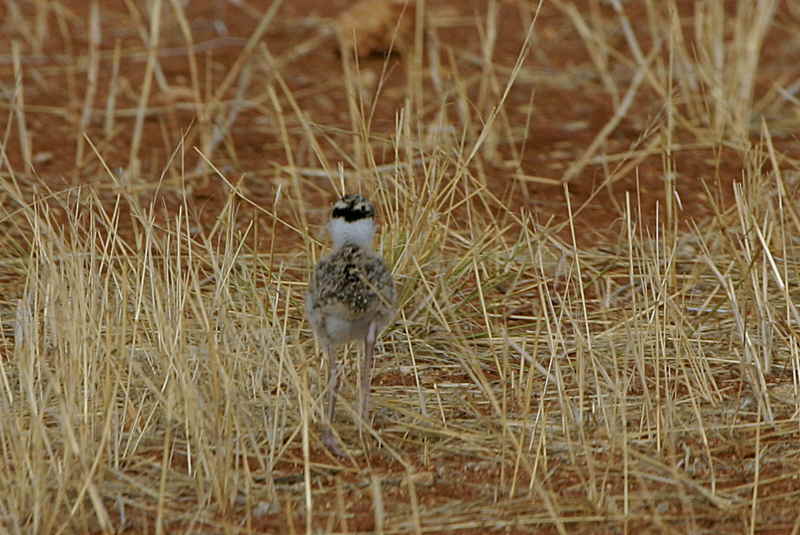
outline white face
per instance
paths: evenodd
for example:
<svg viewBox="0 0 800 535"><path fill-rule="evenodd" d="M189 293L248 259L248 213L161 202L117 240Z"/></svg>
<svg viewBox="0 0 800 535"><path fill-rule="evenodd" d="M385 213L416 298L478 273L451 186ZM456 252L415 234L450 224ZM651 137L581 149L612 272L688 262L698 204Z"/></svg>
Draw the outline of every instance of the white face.
<svg viewBox="0 0 800 535"><path fill-rule="evenodd" d="M337 248L347 243L351 243L367 249L371 248L375 231L374 208L366 198L358 194L351 194L343 197L336 202L333 207L329 224L329 228L335 247Z"/></svg>
<svg viewBox="0 0 800 535"><path fill-rule="evenodd" d="M362 218L354 221L348 222L342 217L336 217L331 219L329 226L329 230L335 247L339 247L347 243L352 243L361 247L367 248L371 248L374 235L376 229L374 219L371 217Z"/></svg>

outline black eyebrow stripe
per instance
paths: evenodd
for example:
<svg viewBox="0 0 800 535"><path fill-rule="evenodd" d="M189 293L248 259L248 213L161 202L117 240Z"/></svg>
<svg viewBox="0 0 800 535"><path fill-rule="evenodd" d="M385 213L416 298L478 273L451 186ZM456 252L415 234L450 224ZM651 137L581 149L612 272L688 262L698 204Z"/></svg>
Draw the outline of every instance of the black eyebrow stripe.
<svg viewBox="0 0 800 535"><path fill-rule="evenodd" d="M373 216L372 210L357 210L350 206L342 208L334 207L332 214L333 218L341 217L347 222L351 222Z"/></svg>

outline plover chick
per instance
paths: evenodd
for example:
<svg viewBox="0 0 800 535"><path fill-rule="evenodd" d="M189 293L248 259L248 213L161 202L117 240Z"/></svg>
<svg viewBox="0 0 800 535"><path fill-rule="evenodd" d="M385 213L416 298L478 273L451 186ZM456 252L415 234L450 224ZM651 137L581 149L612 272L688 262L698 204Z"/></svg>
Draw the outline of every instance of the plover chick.
<svg viewBox="0 0 800 535"><path fill-rule="evenodd" d="M324 413L323 443L335 455L344 456L332 429L338 391L340 371L336 355L337 346L359 338L364 340L364 355L361 361L361 373L359 413L362 421L366 423L369 412L369 399L375 343L380 332L389 322L393 315L396 296L392 275L382 260L374 251L372 245L375 232L374 207L364 196L352 194L343 197L333 205L328 227L333 243L333 252L318 263L311 275L306 298L306 311L315 336L326 353L328 362L328 380Z"/></svg>

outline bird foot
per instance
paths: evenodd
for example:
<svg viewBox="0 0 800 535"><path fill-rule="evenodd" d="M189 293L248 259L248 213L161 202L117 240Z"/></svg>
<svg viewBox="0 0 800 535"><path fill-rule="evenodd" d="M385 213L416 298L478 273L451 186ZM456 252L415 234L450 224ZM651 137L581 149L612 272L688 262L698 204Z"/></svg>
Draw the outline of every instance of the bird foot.
<svg viewBox="0 0 800 535"><path fill-rule="evenodd" d="M359 410L359 415L360 421L366 424L369 424L371 420L371 405L368 401L367 403L361 402Z"/></svg>
<svg viewBox="0 0 800 535"><path fill-rule="evenodd" d="M343 448L340 442L330 428L326 428L322 433L322 441L325 446L333 455L341 458L345 458L348 456L346 452Z"/></svg>

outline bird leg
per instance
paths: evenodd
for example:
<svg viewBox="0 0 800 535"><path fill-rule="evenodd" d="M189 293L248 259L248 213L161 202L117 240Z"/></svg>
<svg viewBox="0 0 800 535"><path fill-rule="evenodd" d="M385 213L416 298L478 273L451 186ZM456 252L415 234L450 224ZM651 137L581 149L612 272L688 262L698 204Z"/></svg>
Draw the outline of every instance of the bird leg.
<svg viewBox="0 0 800 535"><path fill-rule="evenodd" d="M322 434L322 439L325 446L335 455L341 457L345 457L346 455L341 446L333 431L333 422L338 392L339 370L335 349L331 344L327 344L325 350L328 360L328 381L326 393L326 401L324 409L324 426Z"/></svg>
<svg viewBox="0 0 800 535"><path fill-rule="evenodd" d="M364 341L364 357L361 363L360 407L360 411L359 416L363 422L367 422L369 417L370 407L370 399L371 377L373 365L374 350L377 336L377 327L376 322L372 321L369 326Z"/></svg>

